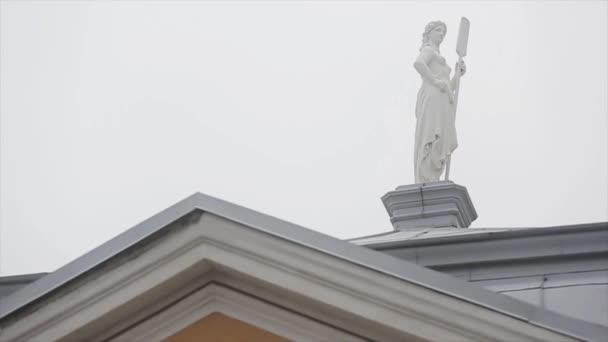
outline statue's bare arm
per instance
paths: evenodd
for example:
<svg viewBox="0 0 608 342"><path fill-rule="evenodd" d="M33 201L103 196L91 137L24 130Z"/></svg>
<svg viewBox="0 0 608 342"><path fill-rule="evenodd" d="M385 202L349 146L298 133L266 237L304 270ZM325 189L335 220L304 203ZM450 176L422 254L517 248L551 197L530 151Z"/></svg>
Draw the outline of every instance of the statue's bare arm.
<svg viewBox="0 0 608 342"><path fill-rule="evenodd" d="M434 57L435 53L431 48L424 47L421 51L414 63L414 67L419 73L423 78L429 81L434 84L436 80L434 76L431 72L428 66Z"/></svg>
<svg viewBox="0 0 608 342"><path fill-rule="evenodd" d="M450 87L447 81L444 81L436 78L430 70L429 65L433 59L437 54L429 47L424 47L421 51L414 63L414 67L420 74L424 78L444 92L449 91Z"/></svg>

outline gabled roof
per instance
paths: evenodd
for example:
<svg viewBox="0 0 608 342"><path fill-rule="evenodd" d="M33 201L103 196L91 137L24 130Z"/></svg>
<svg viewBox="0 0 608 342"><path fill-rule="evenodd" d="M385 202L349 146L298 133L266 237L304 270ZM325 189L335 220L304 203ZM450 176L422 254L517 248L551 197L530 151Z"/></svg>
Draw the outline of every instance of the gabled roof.
<svg viewBox="0 0 608 342"><path fill-rule="evenodd" d="M192 212L210 213L262 233L297 244L375 271L491 310L565 335L588 341L603 341L608 335L608 330L600 326L566 317L508 297L484 289L457 279L375 251L313 231L291 223L209 196L197 193L130 229L88 253L1 300L0 304L0 324L16 312L27 309L27 307L112 258L128 249L134 248L141 242L166 229L170 224L188 217Z"/></svg>

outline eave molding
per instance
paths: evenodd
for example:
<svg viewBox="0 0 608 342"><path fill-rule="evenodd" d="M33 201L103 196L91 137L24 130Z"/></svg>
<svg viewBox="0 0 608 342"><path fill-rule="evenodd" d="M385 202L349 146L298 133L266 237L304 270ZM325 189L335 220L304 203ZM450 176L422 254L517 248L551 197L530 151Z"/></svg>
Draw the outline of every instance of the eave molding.
<svg viewBox="0 0 608 342"><path fill-rule="evenodd" d="M213 313L218 312L291 340L298 341L363 341L366 340L333 328L292 312L236 291L219 283L211 283L172 306L123 333L110 339L113 342L137 342L160 341L182 330L201 319Z"/></svg>
<svg viewBox="0 0 608 342"><path fill-rule="evenodd" d="M120 321L120 314L127 315L139 305L145 309L150 303L141 302L142 293L157 296L174 288L179 288L208 273L211 263L220 265L222 269L254 279L261 279L276 286L325 304L327 309L344 321L355 319L366 322L375 329L363 329L354 324L340 327L369 339L382 340L399 333L404 337L421 340L480 341L490 340L499 341L569 341L574 339L527 323L524 318L514 318L491 310L396 278L306 247L292 243L206 212L200 219L165 237L153 248L115 268L107 269L93 281L85 281L70 292L62 294L22 319L7 325L0 332L0 341L68 341L90 339L95 335L87 336L87 328L91 332L102 331L112 326L111 318ZM289 298L284 298L283 307L290 307ZM179 278L181 283L170 283Z"/></svg>

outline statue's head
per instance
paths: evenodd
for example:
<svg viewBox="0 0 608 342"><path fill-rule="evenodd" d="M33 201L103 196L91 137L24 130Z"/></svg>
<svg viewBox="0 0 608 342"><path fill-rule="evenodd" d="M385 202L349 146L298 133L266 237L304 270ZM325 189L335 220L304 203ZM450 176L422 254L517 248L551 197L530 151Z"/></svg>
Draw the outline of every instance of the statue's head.
<svg viewBox="0 0 608 342"><path fill-rule="evenodd" d="M441 21L432 21L426 25L425 30L422 36L423 37L422 41L422 45L420 49L429 44L430 40L430 33L436 28L440 26L442 26L445 34L446 32L447 34L447 27L445 23Z"/></svg>

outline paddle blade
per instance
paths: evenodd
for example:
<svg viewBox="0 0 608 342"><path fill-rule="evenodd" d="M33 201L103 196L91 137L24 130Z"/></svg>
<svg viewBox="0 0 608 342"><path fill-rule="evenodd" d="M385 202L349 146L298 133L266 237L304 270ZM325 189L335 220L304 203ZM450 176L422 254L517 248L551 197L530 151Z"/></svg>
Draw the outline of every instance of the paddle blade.
<svg viewBox="0 0 608 342"><path fill-rule="evenodd" d="M469 32L470 23L468 19L462 16L459 28L457 44L456 51L459 57L465 57L467 52L467 47Z"/></svg>

